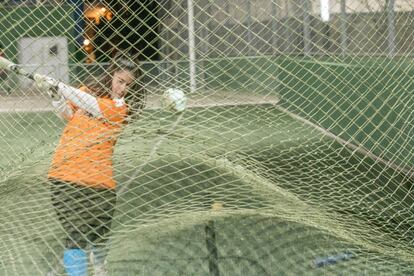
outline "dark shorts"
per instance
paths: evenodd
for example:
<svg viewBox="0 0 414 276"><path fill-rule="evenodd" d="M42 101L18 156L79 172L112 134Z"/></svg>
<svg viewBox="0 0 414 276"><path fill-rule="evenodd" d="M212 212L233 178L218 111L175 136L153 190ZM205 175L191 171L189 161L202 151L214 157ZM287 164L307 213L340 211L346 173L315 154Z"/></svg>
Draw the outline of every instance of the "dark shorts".
<svg viewBox="0 0 414 276"><path fill-rule="evenodd" d="M52 179L54 180L50 180L52 193L52 202L59 220L67 234L66 239L66 248L84 248L89 244L96 246L105 246L110 234L110 230L116 202L116 194L114 190L106 189L99 189L82 186L76 184Z"/></svg>

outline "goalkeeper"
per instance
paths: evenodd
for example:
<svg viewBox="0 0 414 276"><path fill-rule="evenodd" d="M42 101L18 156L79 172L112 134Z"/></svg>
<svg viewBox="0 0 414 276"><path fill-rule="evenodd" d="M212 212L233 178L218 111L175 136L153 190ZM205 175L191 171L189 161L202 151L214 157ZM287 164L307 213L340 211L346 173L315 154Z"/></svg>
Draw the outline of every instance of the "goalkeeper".
<svg viewBox="0 0 414 276"><path fill-rule="evenodd" d="M52 202L61 223L67 235L63 257L63 261L66 273L70 276L87 275L87 258L85 250L86 246L91 243L95 249L94 262L95 275L105 275L104 263L106 256L106 247L116 200L116 184L113 177L113 169L112 158L114 146L121 131L122 126L142 110L145 104L146 94L144 89L138 82L140 71L137 63L133 62L130 56L117 54L100 82L78 89L66 85L43 75L34 75L35 81L38 88L60 98L52 103L63 117L68 121L55 152L48 174L52 189Z"/></svg>

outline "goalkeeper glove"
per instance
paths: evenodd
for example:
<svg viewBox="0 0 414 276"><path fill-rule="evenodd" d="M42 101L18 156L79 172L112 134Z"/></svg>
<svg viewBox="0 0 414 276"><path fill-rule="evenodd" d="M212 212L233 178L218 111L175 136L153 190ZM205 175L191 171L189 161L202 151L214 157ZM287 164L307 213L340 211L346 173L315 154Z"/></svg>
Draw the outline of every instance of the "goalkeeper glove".
<svg viewBox="0 0 414 276"><path fill-rule="evenodd" d="M62 96L57 100L52 100L52 106L54 107L55 111L59 113L64 119L70 120L73 116L73 110L69 105L66 99Z"/></svg>
<svg viewBox="0 0 414 276"><path fill-rule="evenodd" d="M38 74L34 74L34 79L35 83L39 90L46 93L53 99L59 98L58 97L58 87L59 81L50 77L43 75Z"/></svg>

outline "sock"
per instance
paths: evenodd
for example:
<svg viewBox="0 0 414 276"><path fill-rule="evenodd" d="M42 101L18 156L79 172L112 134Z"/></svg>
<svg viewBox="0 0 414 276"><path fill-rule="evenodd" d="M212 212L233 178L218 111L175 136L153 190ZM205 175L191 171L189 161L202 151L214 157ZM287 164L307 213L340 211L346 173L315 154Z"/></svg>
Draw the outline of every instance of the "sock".
<svg viewBox="0 0 414 276"><path fill-rule="evenodd" d="M85 252L81 249L66 249L64 252L64 256L63 258L65 270L68 276L86 276L87 274L87 257Z"/></svg>
<svg viewBox="0 0 414 276"><path fill-rule="evenodd" d="M106 250L105 248L97 247L92 247L93 259L93 264L96 265L104 264L106 257Z"/></svg>

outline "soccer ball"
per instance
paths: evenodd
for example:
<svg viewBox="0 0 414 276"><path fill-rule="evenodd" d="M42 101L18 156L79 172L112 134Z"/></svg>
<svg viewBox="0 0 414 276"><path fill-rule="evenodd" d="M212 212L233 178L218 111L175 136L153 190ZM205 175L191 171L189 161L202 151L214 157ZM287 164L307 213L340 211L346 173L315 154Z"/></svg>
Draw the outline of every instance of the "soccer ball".
<svg viewBox="0 0 414 276"><path fill-rule="evenodd" d="M185 110L186 108L187 102L187 98L183 91L179 89L173 88L168 88L164 93L161 99L161 104L163 108L164 109L176 112L181 112Z"/></svg>

